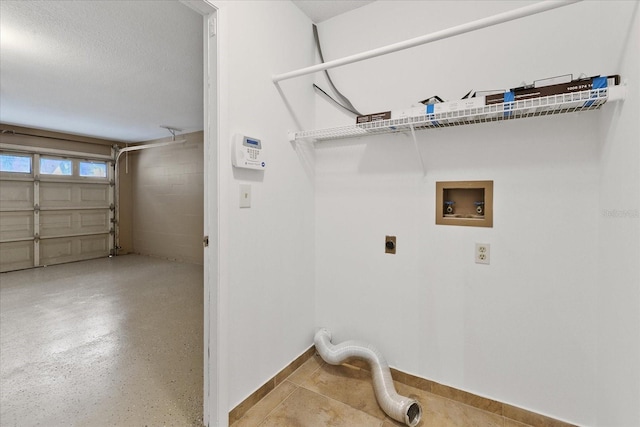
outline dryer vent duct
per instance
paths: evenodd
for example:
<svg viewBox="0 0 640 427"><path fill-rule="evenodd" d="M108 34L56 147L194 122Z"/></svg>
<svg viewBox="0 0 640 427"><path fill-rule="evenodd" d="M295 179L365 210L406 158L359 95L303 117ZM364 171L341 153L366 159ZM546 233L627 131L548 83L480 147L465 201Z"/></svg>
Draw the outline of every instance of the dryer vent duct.
<svg viewBox="0 0 640 427"><path fill-rule="evenodd" d="M316 349L324 361L332 365L338 365L351 358L360 358L368 362L372 373L375 396L382 410L393 419L412 427L416 426L420 421L422 414L422 408L419 402L413 399L399 395L395 389L389 367L381 353L373 347L365 343L354 341L347 341L335 345L331 344L331 333L326 329L321 329L315 334L314 341Z"/></svg>

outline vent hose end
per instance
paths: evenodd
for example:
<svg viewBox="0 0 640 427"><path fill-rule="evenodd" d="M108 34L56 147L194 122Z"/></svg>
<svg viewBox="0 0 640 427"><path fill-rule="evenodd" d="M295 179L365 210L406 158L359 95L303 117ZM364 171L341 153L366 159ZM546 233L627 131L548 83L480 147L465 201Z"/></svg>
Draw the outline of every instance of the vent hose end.
<svg viewBox="0 0 640 427"><path fill-rule="evenodd" d="M393 419L410 427L414 427L420 422L422 415L422 408L419 402L414 399L400 395L396 392L388 364L380 352L370 345L354 341L347 341L335 345L331 344L331 332L323 328L315 334L314 341L316 349L324 361L333 365L339 365L348 359L356 357L365 360L369 365L372 373L375 396L382 410Z"/></svg>
<svg viewBox="0 0 640 427"><path fill-rule="evenodd" d="M420 404L415 400L409 407L405 415L405 419L404 421L406 425L413 427L417 425L420 421L422 416L422 408Z"/></svg>

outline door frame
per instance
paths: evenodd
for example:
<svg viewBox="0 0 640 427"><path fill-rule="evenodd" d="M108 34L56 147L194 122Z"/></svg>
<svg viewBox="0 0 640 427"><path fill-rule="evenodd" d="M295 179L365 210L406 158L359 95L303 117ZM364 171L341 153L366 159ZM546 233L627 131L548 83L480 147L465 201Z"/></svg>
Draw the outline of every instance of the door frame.
<svg viewBox="0 0 640 427"><path fill-rule="evenodd" d="M204 128L204 218L203 231L205 242L203 261L204 275L203 364L203 422L204 426L228 427L228 412L226 370L227 365L226 348L226 305L224 301L226 293L222 292L220 286L221 246L220 192L219 165L218 167L220 132L220 40L218 26L220 15L220 9L213 0L179 0L203 17L203 74Z"/></svg>

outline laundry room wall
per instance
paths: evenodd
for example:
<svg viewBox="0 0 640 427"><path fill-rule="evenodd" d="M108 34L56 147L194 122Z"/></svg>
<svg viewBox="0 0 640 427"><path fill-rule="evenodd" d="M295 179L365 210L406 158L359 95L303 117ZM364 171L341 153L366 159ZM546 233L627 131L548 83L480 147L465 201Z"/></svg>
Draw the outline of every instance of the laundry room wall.
<svg viewBox="0 0 640 427"><path fill-rule="evenodd" d="M627 93L625 101L603 111L600 117L599 168L598 262L598 302L596 307L598 331L597 397L598 425L625 426L640 425L640 364L636 363L640 358L640 232L640 123L637 119L640 115L640 2L624 2L610 5L620 18L619 25L606 28L611 41L608 45L610 61L618 66L620 74L625 77Z"/></svg>
<svg viewBox="0 0 640 427"><path fill-rule="evenodd" d="M638 357L638 217L615 220L602 217L602 210L614 205L632 213L638 211L638 167L637 84L628 84L635 101L608 104L597 111L421 131L417 133L418 150L409 135L400 134L318 143L316 150L316 324L333 330L335 340L359 339L376 345L393 367L446 385L579 425L610 425L608 416L625 426L638 424L638 368L630 359ZM471 90L508 89L543 78L567 74L586 76L620 74L629 80L637 79L638 2L580 2L580 3L329 71L336 86L363 114L407 108L432 95L455 101ZM450 2L379 1L319 24L323 53L327 61L430 33L534 3L518 1ZM494 223L492 228L435 225L436 181L494 180ZM316 103L316 128L355 123L355 119L318 96ZM474 263L475 243L490 243L490 266ZM625 398L612 397L606 409L598 408L606 390L614 394L615 384L623 385ZM397 254L390 255L384 252L384 235L397 235ZM610 294L606 276L620 278ZM317 77L317 84L326 87L325 79ZM614 315L622 306L625 315Z"/></svg>
<svg viewBox="0 0 640 427"><path fill-rule="evenodd" d="M220 209L220 262L218 298L225 302L218 316L225 322L228 335L221 338L227 345L228 366L222 371L228 385L228 402L230 411L310 347L314 330L314 207L313 152L308 146L290 143L287 131L313 126L313 100L312 77L281 83L280 89L270 80L273 75L313 64L314 52L310 20L290 1L231 1L215 2L219 9L219 38L220 137L218 142ZM231 165L231 143L236 134L260 139L266 156L266 168L262 170L237 169ZM251 187L250 208L240 208L240 185Z"/></svg>

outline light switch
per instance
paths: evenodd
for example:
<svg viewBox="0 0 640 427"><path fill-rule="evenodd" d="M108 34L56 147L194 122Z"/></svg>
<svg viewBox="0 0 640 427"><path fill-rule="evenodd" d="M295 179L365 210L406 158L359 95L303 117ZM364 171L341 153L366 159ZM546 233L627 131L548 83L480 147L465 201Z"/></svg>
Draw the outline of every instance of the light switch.
<svg viewBox="0 0 640 427"><path fill-rule="evenodd" d="M240 184L240 198L239 207L242 208L250 208L251 206L251 185L247 184Z"/></svg>

